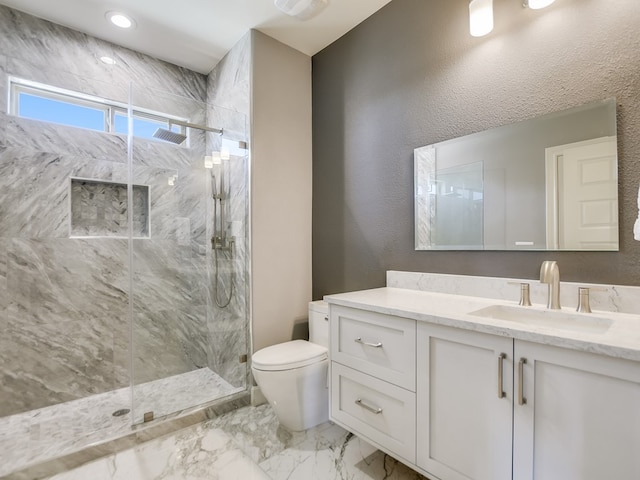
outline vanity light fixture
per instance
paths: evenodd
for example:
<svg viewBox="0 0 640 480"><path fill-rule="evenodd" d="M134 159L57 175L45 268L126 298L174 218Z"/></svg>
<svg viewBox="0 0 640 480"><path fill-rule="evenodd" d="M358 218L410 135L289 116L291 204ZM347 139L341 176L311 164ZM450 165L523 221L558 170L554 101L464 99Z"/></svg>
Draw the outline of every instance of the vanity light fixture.
<svg viewBox="0 0 640 480"><path fill-rule="evenodd" d="M469 12L470 34L475 37L479 37L489 34L493 29L493 0L471 0L469 4ZM556 0L522 0L523 7L535 10L542 9L554 3Z"/></svg>
<svg viewBox="0 0 640 480"><path fill-rule="evenodd" d="M135 27L135 23L134 19L127 15L123 13L115 11L108 11L105 16L111 23L120 28L127 29Z"/></svg>
<svg viewBox="0 0 640 480"><path fill-rule="evenodd" d="M470 34L475 37L479 37L489 34L493 29L493 0L471 0L469 6Z"/></svg>
<svg viewBox="0 0 640 480"><path fill-rule="evenodd" d="M546 7L552 4L556 0L524 0L524 6L529 8L532 9L541 9Z"/></svg>

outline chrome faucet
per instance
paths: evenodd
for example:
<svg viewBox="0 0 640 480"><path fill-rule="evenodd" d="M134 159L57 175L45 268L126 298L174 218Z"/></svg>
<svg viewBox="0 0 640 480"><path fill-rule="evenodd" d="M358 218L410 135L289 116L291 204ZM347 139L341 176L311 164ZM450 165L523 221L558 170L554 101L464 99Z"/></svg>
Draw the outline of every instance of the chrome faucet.
<svg viewBox="0 0 640 480"><path fill-rule="evenodd" d="M540 273L540 282L548 284L548 295L547 308L552 309L560 309L560 280L559 269L556 261L544 261L541 266Z"/></svg>

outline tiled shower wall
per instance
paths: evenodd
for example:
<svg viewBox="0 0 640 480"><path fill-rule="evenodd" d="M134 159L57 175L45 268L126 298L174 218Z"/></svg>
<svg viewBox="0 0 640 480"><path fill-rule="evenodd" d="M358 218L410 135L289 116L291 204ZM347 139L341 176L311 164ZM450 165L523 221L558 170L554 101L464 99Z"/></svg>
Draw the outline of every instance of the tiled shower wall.
<svg viewBox="0 0 640 480"><path fill-rule="evenodd" d="M245 157L232 158L228 165L229 183L231 187L229 191L229 218L236 241L235 257L233 267L235 272L234 287L235 294L229 306L223 309L217 308L213 302L213 308L208 311L209 343L211 347L210 367L230 383L237 387L240 378L250 384L250 373L245 364L239 362L239 355L249 354L250 336L248 321L250 314L249 289L250 280L249 273L250 244L248 240L249 236L249 147ZM242 131L246 139L250 138L249 116L251 47L251 36L254 32L248 32L217 65L207 78L207 97L209 105L214 105L219 108L209 108L208 119L210 125L224 125L231 139L240 139ZM229 271L229 263L222 262L220 282L225 288L221 296L225 296L230 282Z"/></svg>
<svg viewBox="0 0 640 480"><path fill-rule="evenodd" d="M0 375L3 387L0 417L115 389L129 385L129 241L125 238L105 236L98 238L70 238L71 178L93 179L102 182L127 183L127 137L7 116L5 94L0 95L0 327ZM236 299L227 319L211 309L211 253L209 245L211 214L209 171L204 170L203 157L213 146L202 133L193 132L188 148L137 139L133 141L133 183L149 187L149 237L133 240L133 350L134 382L140 383L204 367L225 367L221 375L232 384L242 386L247 372L238 366L237 353L246 353L247 300L246 277L246 157L233 158L235 191L239 197L232 219L240 222L236 271ZM16 11L0 5L0 88L6 93L6 74L127 103L131 84L134 105L190 118L194 123L214 122L226 115L242 126L237 135L245 134L244 115L206 106L208 77L160 61ZM103 54L113 57L117 64L109 67L98 60ZM233 341L233 359L219 352ZM219 331L231 332L215 343Z"/></svg>

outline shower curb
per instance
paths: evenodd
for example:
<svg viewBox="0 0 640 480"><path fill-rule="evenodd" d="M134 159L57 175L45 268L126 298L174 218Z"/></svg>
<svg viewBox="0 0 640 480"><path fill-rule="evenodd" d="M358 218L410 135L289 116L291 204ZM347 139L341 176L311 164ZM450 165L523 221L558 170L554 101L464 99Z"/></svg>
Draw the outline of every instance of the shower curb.
<svg viewBox="0 0 640 480"><path fill-rule="evenodd" d="M124 436L91 445L81 450L53 459L37 463L0 477L0 480L40 480L76 468L105 456L114 454L177 431L218 417L236 409L247 406L251 404L251 395L249 391L244 391L212 403L181 412L172 416L166 416L149 423L137 427L133 427L130 433Z"/></svg>

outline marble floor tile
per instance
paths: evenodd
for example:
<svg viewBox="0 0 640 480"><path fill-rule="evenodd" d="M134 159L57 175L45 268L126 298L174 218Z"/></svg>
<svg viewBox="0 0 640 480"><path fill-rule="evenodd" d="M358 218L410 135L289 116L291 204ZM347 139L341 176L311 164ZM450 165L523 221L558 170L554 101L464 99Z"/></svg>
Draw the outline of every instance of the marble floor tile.
<svg viewBox="0 0 640 480"><path fill-rule="evenodd" d="M246 407L210 421L208 426L225 431L241 449L267 473L272 480L414 480L422 480L426 478L352 434L331 422L327 422L303 432L291 432L280 426L270 405L266 404L256 407Z"/></svg>
<svg viewBox="0 0 640 480"><path fill-rule="evenodd" d="M142 445L90 463L76 469L50 477L51 480L149 480L153 479L178 480L269 480L268 476L248 457L238 448L233 443L226 433L218 429L207 428L201 424L172 435L148 442Z"/></svg>
<svg viewBox="0 0 640 480"><path fill-rule="evenodd" d="M429 480L338 426L328 422L304 432L289 432L279 426L270 405L263 405L258 407L244 407L214 419L104 458L50 478L50 480L84 480L89 478L99 480L197 480L201 479L242 480Z"/></svg>

